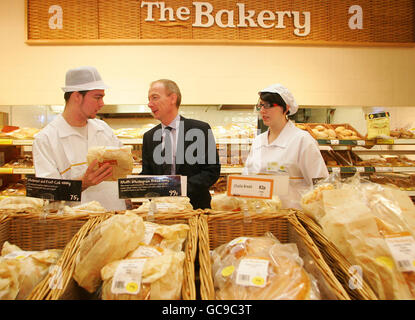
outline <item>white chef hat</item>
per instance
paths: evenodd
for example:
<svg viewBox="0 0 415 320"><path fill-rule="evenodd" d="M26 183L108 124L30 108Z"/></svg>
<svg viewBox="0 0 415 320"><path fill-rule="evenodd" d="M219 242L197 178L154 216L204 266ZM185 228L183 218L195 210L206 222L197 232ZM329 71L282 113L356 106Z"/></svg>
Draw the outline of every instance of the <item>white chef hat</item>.
<svg viewBox="0 0 415 320"><path fill-rule="evenodd" d="M298 109L298 105L295 100L292 94L287 88L280 84L273 84L258 92L258 94L265 93L278 93L284 101L289 108L289 113L287 114L292 115L296 113Z"/></svg>
<svg viewBox="0 0 415 320"><path fill-rule="evenodd" d="M65 79L65 87L61 87L64 92L84 91L95 90L102 90L110 88L103 82L101 77L96 68L91 66L83 66L77 68L71 69L67 71Z"/></svg>

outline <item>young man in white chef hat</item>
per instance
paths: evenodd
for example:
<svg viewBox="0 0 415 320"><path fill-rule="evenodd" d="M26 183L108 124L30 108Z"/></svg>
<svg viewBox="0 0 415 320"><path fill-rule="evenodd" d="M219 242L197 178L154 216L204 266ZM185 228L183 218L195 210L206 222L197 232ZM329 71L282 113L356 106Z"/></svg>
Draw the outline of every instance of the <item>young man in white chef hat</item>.
<svg viewBox="0 0 415 320"><path fill-rule="evenodd" d="M294 208L301 209L300 201L301 201L302 192L309 189L313 183L313 178L323 178L328 177L328 171L319 149L317 141L307 132L296 127L286 116L296 114L298 106L292 94L287 88L280 84L274 84L258 92L259 100L255 108L259 112L264 124L269 127L267 131L257 136L252 143L250 151L243 170L243 175L261 174L288 175L289 179L288 194L280 197L282 204L284 208Z"/></svg>
<svg viewBox="0 0 415 320"><path fill-rule="evenodd" d="M102 80L100 75L95 67L87 66L67 70L64 90L65 110L35 136L33 147L33 157L36 177L73 180L82 180L82 188L81 203L86 203L92 201L97 201L108 210L126 210L125 200L119 199L117 182L103 181L112 174L112 168L106 163L95 171L96 159L88 168L87 163L88 149L95 146L104 146L121 147L122 143L114 134L111 128L103 121L95 118L97 113L104 104L105 89L109 88Z"/></svg>

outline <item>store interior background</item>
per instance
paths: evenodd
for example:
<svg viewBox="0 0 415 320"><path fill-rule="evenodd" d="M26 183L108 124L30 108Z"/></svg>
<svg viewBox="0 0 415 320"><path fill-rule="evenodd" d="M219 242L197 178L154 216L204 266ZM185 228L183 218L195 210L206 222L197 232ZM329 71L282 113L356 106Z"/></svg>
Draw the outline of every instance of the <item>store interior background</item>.
<svg viewBox="0 0 415 320"><path fill-rule="evenodd" d="M75 46L53 45L34 46L25 44L25 17L24 0L1 0L0 39L2 46L0 65L0 112L8 113L9 125L43 128L62 109L64 80L67 69L83 65L96 66L103 78L112 88L106 91L105 103L111 105L127 105L146 109L148 87L151 81L161 78L170 78L179 84L183 97L182 115L207 121L213 126L233 123L256 122L257 115L252 109L257 100L257 91L273 83L282 83L291 90L300 106L310 108L324 120L324 108L335 109L332 119L332 123L349 123L362 134L366 134L365 113L382 110L391 112L391 128L415 128L415 47L379 47L272 45L164 45L79 45ZM145 123L158 123L150 117L138 114L127 119L106 119L113 128L141 126ZM223 105L234 105L234 110L220 110Z"/></svg>

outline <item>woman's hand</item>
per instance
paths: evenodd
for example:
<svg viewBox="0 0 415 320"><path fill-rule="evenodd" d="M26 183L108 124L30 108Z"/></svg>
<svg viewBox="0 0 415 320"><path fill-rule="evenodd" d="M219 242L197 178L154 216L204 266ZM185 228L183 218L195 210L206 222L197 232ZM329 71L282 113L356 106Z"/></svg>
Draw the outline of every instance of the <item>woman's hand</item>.
<svg viewBox="0 0 415 320"><path fill-rule="evenodd" d="M81 180L82 180L82 191L86 190L88 187L96 185L100 183L112 175L112 168L109 163L104 163L102 166L95 170L94 168L97 166L98 162L95 158L87 169Z"/></svg>

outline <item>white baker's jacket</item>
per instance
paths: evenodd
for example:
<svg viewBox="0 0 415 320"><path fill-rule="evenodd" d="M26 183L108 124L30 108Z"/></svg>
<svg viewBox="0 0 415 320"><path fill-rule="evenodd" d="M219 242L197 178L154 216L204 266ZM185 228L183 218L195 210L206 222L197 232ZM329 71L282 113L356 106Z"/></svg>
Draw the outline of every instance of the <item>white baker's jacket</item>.
<svg viewBox="0 0 415 320"><path fill-rule="evenodd" d="M252 143L251 148L242 173L244 175L262 174L289 175L289 181L288 194L280 197L284 208L294 208L301 209L300 201L303 193L311 188L313 184L312 178L324 178L328 177L329 173L320 152L317 141L307 132L298 128L289 120L278 137L270 144L268 144L268 131L257 136Z"/></svg>
<svg viewBox="0 0 415 320"><path fill-rule="evenodd" d="M36 135L33 144L33 158L36 177L73 180L78 179L84 174L87 168L87 152L90 147L99 146L106 146L121 147L122 143L113 133L112 129L102 120L94 119L88 119L88 140L83 137L66 122L62 115L59 115ZM95 200L108 210L126 210L125 199L119 199L118 192L118 183L111 181L105 181L97 185L91 186L81 193L81 203L86 203ZM79 204L77 201L74 205Z"/></svg>

